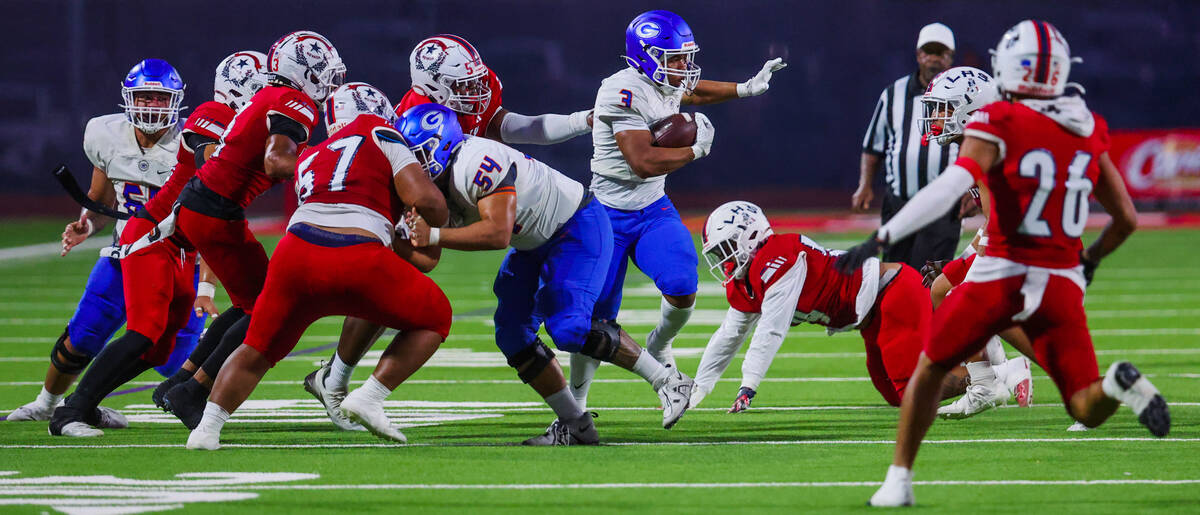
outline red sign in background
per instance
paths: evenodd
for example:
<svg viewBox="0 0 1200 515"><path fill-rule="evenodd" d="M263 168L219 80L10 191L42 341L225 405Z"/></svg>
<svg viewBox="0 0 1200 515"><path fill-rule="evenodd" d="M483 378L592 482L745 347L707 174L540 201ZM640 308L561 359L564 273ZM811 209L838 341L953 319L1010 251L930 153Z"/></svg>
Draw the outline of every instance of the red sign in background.
<svg viewBox="0 0 1200 515"><path fill-rule="evenodd" d="M1168 129L1164 130L1124 130L1112 132L1110 156L1123 175L1131 195L1135 198L1167 199L1172 198L1200 198L1200 129Z"/></svg>

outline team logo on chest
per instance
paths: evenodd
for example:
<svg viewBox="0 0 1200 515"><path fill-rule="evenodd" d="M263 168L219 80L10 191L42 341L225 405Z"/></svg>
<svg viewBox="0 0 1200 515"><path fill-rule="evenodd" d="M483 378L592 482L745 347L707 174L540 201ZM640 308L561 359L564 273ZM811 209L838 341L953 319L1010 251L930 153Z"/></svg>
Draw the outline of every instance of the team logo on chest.
<svg viewBox="0 0 1200 515"><path fill-rule="evenodd" d="M148 161L144 159L138 160L137 169L143 173L149 171L150 165Z"/></svg>

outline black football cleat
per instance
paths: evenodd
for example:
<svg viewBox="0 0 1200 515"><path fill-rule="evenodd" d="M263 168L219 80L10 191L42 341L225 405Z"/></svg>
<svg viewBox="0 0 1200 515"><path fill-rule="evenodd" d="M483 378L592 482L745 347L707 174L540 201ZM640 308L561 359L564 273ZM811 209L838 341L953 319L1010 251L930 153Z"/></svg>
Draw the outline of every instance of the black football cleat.
<svg viewBox="0 0 1200 515"><path fill-rule="evenodd" d="M1130 362L1120 361L1113 364L1105 375L1105 392L1116 398L1129 406L1137 416L1139 421L1156 437L1163 437L1169 433L1171 423L1168 405L1157 389Z"/></svg>
<svg viewBox="0 0 1200 515"><path fill-rule="evenodd" d="M189 429L195 429L202 419L209 392L196 381L189 380L169 390L164 397L165 409L174 415Z"/></svg>

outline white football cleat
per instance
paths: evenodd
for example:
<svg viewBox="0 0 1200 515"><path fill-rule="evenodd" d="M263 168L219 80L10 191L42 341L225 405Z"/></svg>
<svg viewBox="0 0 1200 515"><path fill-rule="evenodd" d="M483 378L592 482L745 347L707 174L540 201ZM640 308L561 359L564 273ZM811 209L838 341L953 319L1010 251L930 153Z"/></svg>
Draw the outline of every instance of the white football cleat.
<svg viewBox="0 0 1200 515"><path fill-rule="evenodd" d="M97 408L98 423L96 427L108 429L124 429L129 427L128 419L123 414L111 408L101 406Z"/></svg>
<svg viewBox="0 0 1200 515"><path fill-rule="evenodd" d="M82 438L99 437L104 435L103 431L85 423L76 421L65 424L60 431L59 436L78 437ZM52 431L50 434L54 434Z"/></svg>
<svg viewBox="0 0 1200 515"><path fill-rule="evenodd" d="M52 415L57 406L48 406L39 400L35 400L12 411L6 418L7 421L49 421ZM61 406L64 403L61 401L57 404Z"/></svg>
<svg viewBox="0 0 1200 515"><path fill-rule="evenodd" d="M997 381L990 385L980 383L967 386L966 393L952 403L938 408L937 412L938 416L944 419L960 419L967 418L991 409L1008 401L1009 393L1002 382Z"/></svg>
<svg viewBox="0 0 1200 515"><path fill-rule="evenodd" d="M1076 422L1066 430L1068 431L1073 432L1080 432L1089 431L1092 429L1085 425L1080 422Z"/></svg>
<svg viewBox="0 0 1200 515"><path fill-rule="evenodd" d="M337 428L344 431L367 431L365 427L350 420L340 411L340 405L346 396L348 392L331 390L325 387L325 380L332 369L328 363L323 363L321 367L308 375L304 381L304 389L315 397L324 407L330 419Z"/></svg>
<svg viewBox="0 0 1200 515"><path fill-rule="evenodd" d="M1129 406L1142 424L1156 437L1162 437L1169 433L1171 423L1168 405L1157 389L1129 361L1119 361L1112 364L1103 378L1102 387L1105 394Z"/></svg>
<svg viewBox="0 0 1200 515"><path fill-rule="evenodd" d="M998 368L1004 368L1004 382L1007 390L1015 397L1018 407L1028 407L1032 404L1033 394L1033 386L1029 360L1024 357L1019 357L1008 361Z"/></svg>
<svg viewBox="0 0 1200 515"><path fill-rule="evenodd" d="M911 472L891 466L884 482L868 501L868 505L874 507L895 507L912 506L916 500L913 492Z"/></svg>
<svg viewBox="0 0 1200 515"><path fill-rule="evenodd" d="M694 380L673 367L668 367L674 372L656 391L659 397L663 411L663 429L669 429L677 423L690 406L690 400L694 384Z"/></svg>
<svg viewBox="0 0 1200 515"><path fill-rule="evenodd" d="M191 431L186 444L186 448L190 450L207 450L212 451L221 449L219 441L220 437L220 432L215 432L205 431L198 428Z"/></svg>
<svg viewBox="0 0 1200 515"><path fill-rule="evenodd" d="M589 412L585 412L575 420L565 421L557 419L549 426L544 434L524 440L521 445L534 446L559 446L582 445L599 445L599 439L593 421L594 415Z"/></svg>
<svg viewBox="0 0 1200 515"><path fill-rule="evenodd" d="M393 426L383 409L382 403L373 403L364 399L360 388L349 394L340 404L341 411L351 420L360 424L377 437L402 443L408 442L405 435Z"/></svg>

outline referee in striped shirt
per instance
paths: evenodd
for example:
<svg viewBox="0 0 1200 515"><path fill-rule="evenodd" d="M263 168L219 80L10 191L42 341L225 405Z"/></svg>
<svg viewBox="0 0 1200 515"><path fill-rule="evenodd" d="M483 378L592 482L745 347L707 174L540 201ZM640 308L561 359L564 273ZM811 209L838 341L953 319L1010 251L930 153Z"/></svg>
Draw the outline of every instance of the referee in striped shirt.
<svg viewBox="0 0 1200 515"><path fill-rule="evenodd" d="M873 182L881 161L885 170L885 187L882 202L881 218L884 224L919 190L935 179L943 169L953 163L957 156L958 144L952 143L944 146L932 141L923 141L918 122L923 110L921 98L929 83L937 74L949 68L953 61L955 45L952 31L945 24L933 23L922 28L919 34L916 51L917 71L893 82L880 95L863 142L860 164L860 176L858 188L852 196L852 209L856 212L867 212L874 197ZM906 263L919 270L928 260L952 259L962 230L959 209L955 207L939 220L909 237L890 246L883 256L884 261Z"/></svg>

